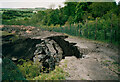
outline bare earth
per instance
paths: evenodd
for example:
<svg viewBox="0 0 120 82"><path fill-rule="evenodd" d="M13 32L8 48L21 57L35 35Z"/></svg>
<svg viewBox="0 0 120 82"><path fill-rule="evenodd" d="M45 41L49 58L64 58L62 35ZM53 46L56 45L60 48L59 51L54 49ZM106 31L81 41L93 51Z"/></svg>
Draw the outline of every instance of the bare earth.
<svg viewBox="0 0 120 82"><path fill-rule="evenodd" d="M81 54L83 54L83 58L77 59L77 58L73 56L67 57L60 62L60 68L61 66L64 70L65 71L69 73L69 76L66 77L67 80L117 80L119 79L120 81L119 75L120 77L120 65L118 64L119 60L118 60L120 57L118 52L118 48L116 47L110 46L110 45L105 43L101 43L96 41L85 39L80 38L76 37L69 36L69 37L64 40L71 42L69 43L76 43L76 45L80 51ZM32 32L34 33L27 31L27 37L29 34L33 35L32 38L38 38L43 39L50 36L55 36L64 35L61 33L52 32L44 31L39 31L39 29L36 30ZM23 26L19 26L17 27L21 27ZM14 27L16 27L15 25ZM119 68L119 72L118 70Z"/></svg>
<svg viewBox="0 0 120 82"><path fill-rule="evenodd" d="M78 46L78 49L79 47L81 53L83 53L83 58L77 59L77 58L73 56L67 57L60 62L60 66L63 67L64 71L68 72L69 74L69 76L65 79L70 80L117 80L119 79L118 74L119 76L120 72L117 70L120 69L117 64L113 63L116 62L118 62L118 49L115 47L113 47L107 44L93 41L91 40L83 39L76 37L71 37L71 36L68 38L64 40L71 42L69 43L78 43L74 46Z"/></svg>

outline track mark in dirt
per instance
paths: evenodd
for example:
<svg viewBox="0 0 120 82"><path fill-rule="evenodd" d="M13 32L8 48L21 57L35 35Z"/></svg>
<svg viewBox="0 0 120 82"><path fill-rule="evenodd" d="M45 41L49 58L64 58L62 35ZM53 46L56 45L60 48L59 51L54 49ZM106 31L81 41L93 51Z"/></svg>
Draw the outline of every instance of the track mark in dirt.
<svg viewBox="0 0 120 82"><path fill-rule="evenodd" d="M65 79L72 80L116 80L120 79L118 77L119 72L117 70L119 69L115 67L114 66L112 62L118 62L118 57L119 57L118 55L117 48L110 48L105 46L109 44L104 44L93 41L88 40L84 39L81 39L77 37L69 37L65 40L68 41L71 43L78 43L75 45L79 48L80 52L81 53L83 54L83 58L77 59L77 58L73 56L72 57L68 56L70 57L65 57L65 59L64 59L60 62L60 66L63 67L64 71L68 72L70 76ZM112 67L116 69L111 70ZM118 73L118 74L115 72L116 70Z"/></svg>

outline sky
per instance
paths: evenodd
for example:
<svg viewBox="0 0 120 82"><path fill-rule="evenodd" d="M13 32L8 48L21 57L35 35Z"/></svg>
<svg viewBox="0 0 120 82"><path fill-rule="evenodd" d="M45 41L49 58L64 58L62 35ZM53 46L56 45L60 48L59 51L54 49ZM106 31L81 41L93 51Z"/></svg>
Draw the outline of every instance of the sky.
<svg viewBox="0 0 120 82"><path fill-rule="evenodd" d="M40 7L49 8L51 4L52 6L54 3L54 8L58 8L59 6L63 7L64 5L65 0L0 0L0 8L31 8Z"/></svg>
<svg viewBox="0 0 120 82"><path fill-rule="evenodd" d="M50 5L54 5L54 8L58 8L59 6L63 7L64 6L64 2L67 0L0 0L0 8L34 8L39 7L46 8L50 8ZM120 0L116 0L116 2L119 2ZM85 0L80 0L83 1ZM105 0L108 1L110 0ZM79 0L75 0L77 1ZM90 0L92 1L94 0Z"/></svg>

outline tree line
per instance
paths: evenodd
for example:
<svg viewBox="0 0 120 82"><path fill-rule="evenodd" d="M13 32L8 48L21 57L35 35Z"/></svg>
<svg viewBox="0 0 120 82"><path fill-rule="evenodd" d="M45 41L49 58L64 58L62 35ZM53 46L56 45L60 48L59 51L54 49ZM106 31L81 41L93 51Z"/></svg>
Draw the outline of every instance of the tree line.
<svg viewBox="0 0 120 82"><path fill-rule="evenodd" d="M33 16L27 17L27 16L22 19L17 19L19 20L13 19L12 19L9 21L5 20L4 17L5 16L10 16L3 13L3 24L24 25L28 25L40 27L41 29L57 31L58 32L62 32L67 33L71 35L84 36L82 37L93 39L100 40L104 40L112 43L115 42L119 43L120 33L120 23L119 25L120 17L120 2L117 6L115 2L64 2L65 6L64 7L60 7L60 5L58 9L52 9L52 8L42 11L38 11L38 13L31 15ZM13 14L14 16L14 13Z"/></svg>
<svg viewBox="0 0 120 82"><path fill-rule="evenodd" d="M96 2L92 3L93 2L65 2L65 6L61 8L60 6L59 9L49 9L44 11L40 11L35 15L34 15L32 19L35 23L39 23L41 24L50 26L51 24L55 25L60 24L58 25L63 25L67 23L71 24L75 23L79 23L80 22L85 23L83 22L87 19L89 20L93 20L97 17L105 17L106 14L115 14L116 16L120 15L118 11L119 10L118 5L115 4L117 3L111 2L99 2L101 3Z"/></svg>

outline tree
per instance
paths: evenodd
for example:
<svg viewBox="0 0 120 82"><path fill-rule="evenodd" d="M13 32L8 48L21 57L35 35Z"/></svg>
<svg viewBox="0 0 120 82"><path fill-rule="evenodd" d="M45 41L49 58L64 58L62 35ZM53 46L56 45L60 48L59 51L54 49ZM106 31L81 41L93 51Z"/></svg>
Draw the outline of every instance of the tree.
<svg viewBox="0 0 120 82"><path fill-rule="evenodd" d="M105 13L106 15L107 11L109 11L115 7L116 5L116 3L114 2L101 2L97 3L99 2L95 2L93 3L89 6L89 10L90 8L92 15L93 13L93 17L102 17Z"/></svg>
<svg viewBox="0 0 120 82"><path fill-rule="evenodd" d="M79 2L78 4L77 2L75 13L75 21L77 22L82 21L82 15L83 17L88 8L88 3L83 2Z"/></svg>

